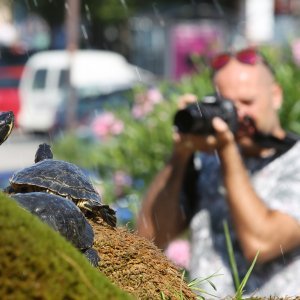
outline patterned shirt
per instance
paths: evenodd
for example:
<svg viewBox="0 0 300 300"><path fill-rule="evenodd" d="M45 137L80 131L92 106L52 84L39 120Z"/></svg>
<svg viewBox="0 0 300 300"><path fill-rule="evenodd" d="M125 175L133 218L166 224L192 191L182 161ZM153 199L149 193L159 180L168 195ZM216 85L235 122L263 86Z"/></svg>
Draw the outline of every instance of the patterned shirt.
<svg viewBox="0 0 300 300"><path fill-rule="evenodd" d="M233 296L235 292L227 251L223 223L223 219L228 221L232 243L240 277L243 278L251 264L243 256L230 219L229 209L225 199L225 190L221 174L219 158L215 155L201 154L201 174L197 182L200 200L195 203L196 212L191 219L191 250L190 275L192 279L197 278L202 279L215 273L219 275L211 278L217 289L216 292L207 281L201 286L204 290L219 297ZM300 223L300 142L297 142L290 150L270 161L257 158L245 159L244 163L249 173L255 191L262 200L270 209L279 211L288 214ZM300 247L289 252L285 252L281 245L277 245L283 254L276 259L263 264L257 264L252 272L245 289L245 295L264 296L274 295L279 296L291 296L300 295Z"/></svg>

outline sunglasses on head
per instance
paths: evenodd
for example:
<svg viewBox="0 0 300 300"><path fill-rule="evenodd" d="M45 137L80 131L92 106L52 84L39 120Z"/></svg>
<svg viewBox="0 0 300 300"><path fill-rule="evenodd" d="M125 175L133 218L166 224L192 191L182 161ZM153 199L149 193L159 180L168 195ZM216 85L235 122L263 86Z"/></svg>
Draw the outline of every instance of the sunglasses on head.
<svg viewBox="0 0 300 300"><path fill-rule="evenodd" d="M234 53L228 52L222 53L214 57L211 61L211 67L213 70L215 72L219 70L225 66L232 58L234 58L240 62L246 64L251 65L255 65L258 63L262 63L267 66L267 68L272 72L270 73L274 74L274 72L269 64L263 56L256 49L252 48L248 48Z"/></svg>

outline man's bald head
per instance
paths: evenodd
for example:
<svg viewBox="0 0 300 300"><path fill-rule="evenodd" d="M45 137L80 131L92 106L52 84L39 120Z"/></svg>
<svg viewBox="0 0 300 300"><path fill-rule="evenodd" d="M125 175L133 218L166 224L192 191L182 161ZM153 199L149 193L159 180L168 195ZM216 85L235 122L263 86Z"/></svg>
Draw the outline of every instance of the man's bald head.
<svg viewBox="0 0 300 300"><path fill-rule="evenodd" d="M281 128L278 115L278 111L282 103L282 93L281 89L275 80L274 76L268 67L263 62L259 62L252 65L243 63L232 57L229 62L216 72L213 79L215 87L218 93L224 97L232 100L237 108L240 123L246 117L250 117L254 122L257 129L263 133L269 134L273 134L276 136L282 136L283 132Z"/></svg>

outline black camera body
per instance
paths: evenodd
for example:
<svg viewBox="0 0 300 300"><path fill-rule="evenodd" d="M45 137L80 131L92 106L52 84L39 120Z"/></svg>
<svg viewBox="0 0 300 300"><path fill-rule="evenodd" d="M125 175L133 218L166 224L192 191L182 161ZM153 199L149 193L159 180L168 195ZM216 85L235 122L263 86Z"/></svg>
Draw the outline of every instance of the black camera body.
<svg viewBox="0 0 300 300"><path fill-rule="evenodd" d="M238 123L237 112L233 102L227 99L221 97L217 95L213 95L209 96L205 96L202 101L197 102L189 105L184 109L177 111L174 118L174 124L179 132L183 133L187 133L203 135L214 134L214 130L212 124L212 119L215 117L219 117L226 122L233 133L237 133L236 132L238 128Z"/></svg>

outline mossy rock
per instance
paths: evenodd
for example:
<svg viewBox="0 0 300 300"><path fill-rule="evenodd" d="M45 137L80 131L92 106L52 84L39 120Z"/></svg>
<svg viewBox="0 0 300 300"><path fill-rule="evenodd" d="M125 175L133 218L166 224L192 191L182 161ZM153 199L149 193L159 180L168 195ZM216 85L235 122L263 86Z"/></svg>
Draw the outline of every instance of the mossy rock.
<svg viewBox="0 0 300 300"><path fill-rule="evenodd" d="M171 262L167 258L160 249L159 249L151 242L130 231L125 227L112 228L99 220L97 223L91 221L95 234L95 238L94 247L99 251L101 258L99 269L118 286L123 290L128 292L138 299L196 299L196 296L187 285L182 276L182 272Z"/></svg>
<svg viewBox="0 0 300 300"><path fill-rule="evenodd" d="M13 300L18 299L115 299L133 299L131 296L117 287L104 275L95 268L92 267L84 256L68 242L62 237L37 218L18 206L19 205L0 192L0 230L1 234L0 241L0 299Z"/></svg>

